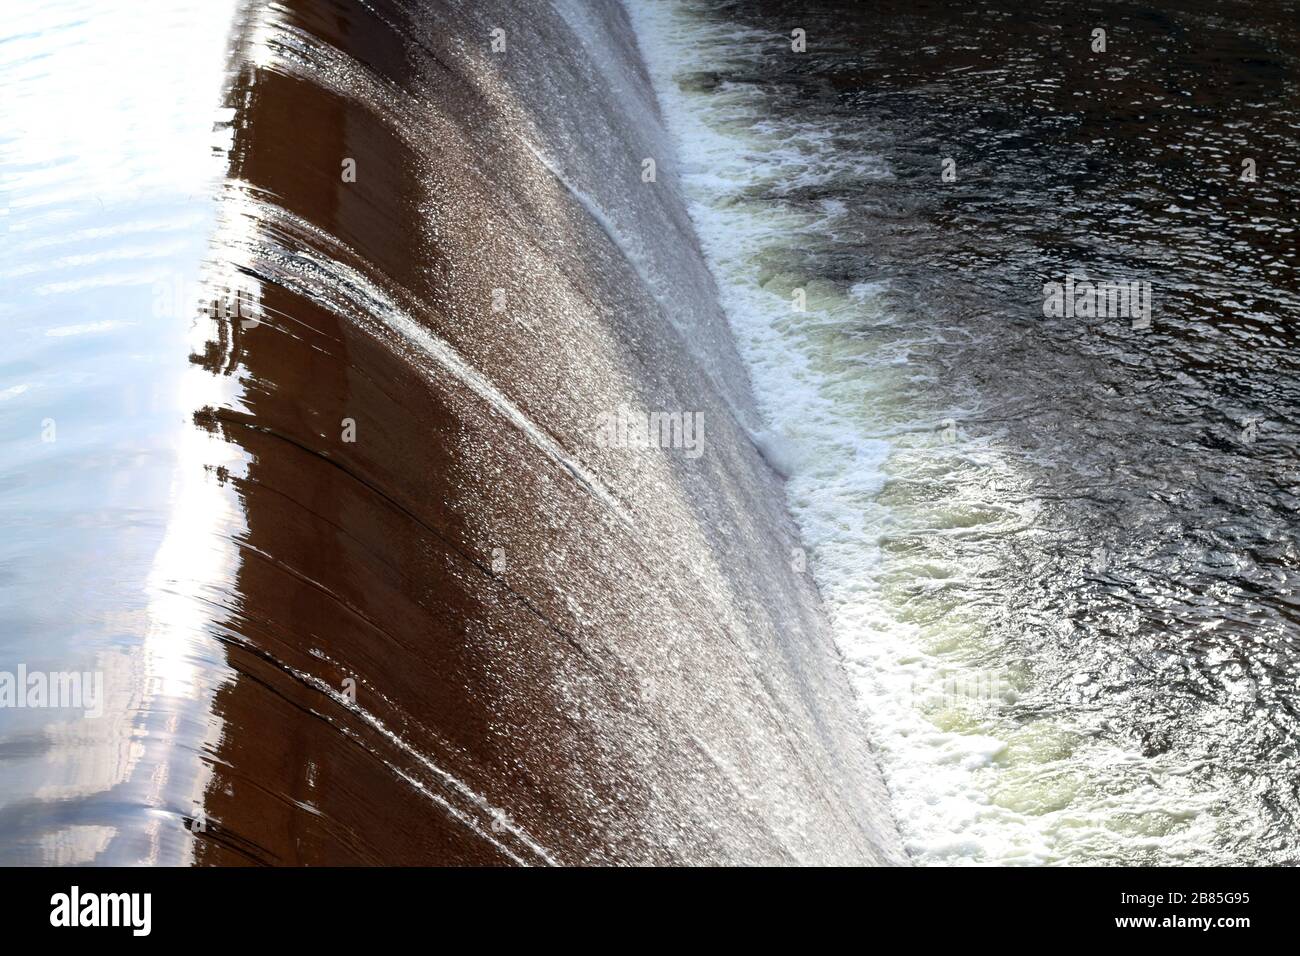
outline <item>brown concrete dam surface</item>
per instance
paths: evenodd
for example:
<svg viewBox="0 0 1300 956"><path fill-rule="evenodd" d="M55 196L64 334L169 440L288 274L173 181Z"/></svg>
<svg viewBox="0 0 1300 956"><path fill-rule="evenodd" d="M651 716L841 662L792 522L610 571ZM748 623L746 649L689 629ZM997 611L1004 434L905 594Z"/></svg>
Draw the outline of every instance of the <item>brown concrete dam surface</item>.
<svg viewBox="0 0 1300 956"><path fill-rule="evenodd" d="M159 465L150 554L127 556L106 536L57 585L93 591L106 609L68 639L104 672L103 716L0 728L7 769L0 805L0 860L6 863L393 864L903 863L881 778L774 472L749 436L760 426L748 383L678 189L673 151L623 7L616 3L292 0L239 7L229 45L215 218L205 227L201 305L171 323L191 340L175 351L178 439ZM667 447L627 447L625 426L655 412Z"/></svg>

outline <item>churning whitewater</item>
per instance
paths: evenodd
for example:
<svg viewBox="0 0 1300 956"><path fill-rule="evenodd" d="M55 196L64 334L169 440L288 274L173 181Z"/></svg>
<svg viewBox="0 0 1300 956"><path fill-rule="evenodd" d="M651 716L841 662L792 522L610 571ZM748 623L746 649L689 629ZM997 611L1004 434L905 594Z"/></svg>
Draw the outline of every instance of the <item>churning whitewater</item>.
<svg viewBox="0 0 1300 956"><path fill-rule="evenodd" d="M916 321L927 297L862 226L864 215L894 223L912 214L904 207L861 199L897 181L889 156L903 147L836 104L834 92L808 81L817 95L780 95L799 36L781 19L749 25L707 3L675 0L656 4L626 3L665 110L697 229L758 396L765 424L754 436L771 462L788 475L787 494L873 737L908 850L921 864L1142 862L1213 858L1216 836L1232 823L1228 793L1193 775L1198 761L1180 752L1144 753L1103 732L1111 716L1095 705L1096 679L1079 673L1065 696L1049 701L1021 644L1004 635L1044 625L1012 619L1013 593L998 582L1014 582L1024 543L1042 539L1044 518L1031 472L1007 447L986 397L973 390L955 395L940 388L947 359L978 334L943 319ZM833 43L825 32L808 42Z"/></svg>

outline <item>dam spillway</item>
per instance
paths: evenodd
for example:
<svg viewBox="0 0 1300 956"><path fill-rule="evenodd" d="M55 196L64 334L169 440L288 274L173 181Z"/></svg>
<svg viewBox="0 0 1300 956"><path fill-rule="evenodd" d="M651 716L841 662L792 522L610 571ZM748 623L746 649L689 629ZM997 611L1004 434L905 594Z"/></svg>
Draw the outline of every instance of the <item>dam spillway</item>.
<svg viewBox="0 0 1300 956"><path fill-rule="evenodd" d="M14 761L0 813L22 822L23 838L3 844L4 862L120 862L323 864L897 863L904 860L880 776L774 470L753 440L761 422L679 190L672 147L625 11L616 3L303 2L235 8L204 256L136 290L149 327L188 334L164 410L180 427L174 454L155 467L170 491L146 504L158 525L153 559L115 569L111 543L80 583L140 605L129 624L90 626L82 648L116 660L95 734L45 734L45 771ZM617 439L641 416L671 439L649 448Z"/></svg>

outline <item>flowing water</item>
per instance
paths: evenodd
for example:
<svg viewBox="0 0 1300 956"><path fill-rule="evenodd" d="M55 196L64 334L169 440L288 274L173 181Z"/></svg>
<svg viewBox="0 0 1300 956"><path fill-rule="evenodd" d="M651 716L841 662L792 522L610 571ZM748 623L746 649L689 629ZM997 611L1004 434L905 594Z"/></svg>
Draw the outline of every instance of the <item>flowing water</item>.
<svg viewBox="0 0 1300 956"><path fill-rule="evenodd" d="M720 0L182 0L158 11L112 0L27 3L0 31L0 214L0 863L1255 863L1296 862L1300 548L1293 534L1296 500L1300 23L1296 2L1069 3ZM1044 287L1067 279L1150 283L1151 320L1047 313ZM612 447L600 424L631 408L687 415L703 424L698 448ZM75 707L13 692L15 675L76 673L101 690Z"/></svg>
<svg viewBox="0 0 1300 956"><path fill-rule="evenodd" d="M1295 3L926 3L680 2L629 5L670 119L695 220L765 414L768 453L789 471L788 497L878 745L905 840L918 863L1294 863L1299 771L1296 676L1300 661L1296 518L1300 197L1300 20ZM1151 283L1152 319L1046 316L1043 286L1067 277ZM1106 30L1106 50L1092 50L1096 28Z"/></svg>

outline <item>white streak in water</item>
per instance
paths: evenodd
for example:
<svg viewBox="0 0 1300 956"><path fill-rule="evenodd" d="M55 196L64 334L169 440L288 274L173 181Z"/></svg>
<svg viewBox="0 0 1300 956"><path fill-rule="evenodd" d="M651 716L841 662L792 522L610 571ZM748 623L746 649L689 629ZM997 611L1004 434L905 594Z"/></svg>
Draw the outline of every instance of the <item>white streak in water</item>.
<svg viewBox="0 0 1300 956"><path fill-rule="evenodd" d="M339 260L339 254L357 259L361 258L349 247L305 220L255 194L247 184L241 184L230 200L255 205L258 217L275 227L281 237L292 231L307 235L338 253L327 259L305 244L295 244L295 248L280 247L264 258L272 262L291 256L295 264L327 277L326 281L311 281L293 268L278 271L277 282L340 315L352 319L380 340L390 342L393 334L420 355L430 358L485 401L491 408L517 428L537 448L568 471L587 490L629 527L635 525L630 514L594 473L577 460L508 398L488 377L470 365L457 351L405 312L379 286ZM434 381L431 371L421 366L427 377ZM266 243L272 241L263 235L258 241Z"/></svg>
<svg viewBox="0 0 1300 956"><path fill-rule="evenodd" d="M498 826L512 834L547 865L558 866L558 861L521 827L513 823L502 810L492 805L487 799L423 754L392 731L378 718L361 707L345 694L314 675L293 668L278 660L279 667L323 693L357 716L406 754L416 760L454 791L467 799ZM473 817L456 807L448 800L431 791L426 785L395 767L389 765L392 770L474 832L494 845L519 865L528 865L526 861L481 826Z"/></svg>

